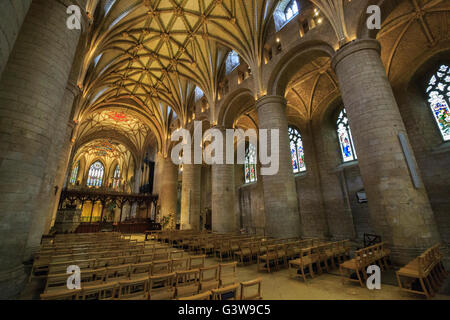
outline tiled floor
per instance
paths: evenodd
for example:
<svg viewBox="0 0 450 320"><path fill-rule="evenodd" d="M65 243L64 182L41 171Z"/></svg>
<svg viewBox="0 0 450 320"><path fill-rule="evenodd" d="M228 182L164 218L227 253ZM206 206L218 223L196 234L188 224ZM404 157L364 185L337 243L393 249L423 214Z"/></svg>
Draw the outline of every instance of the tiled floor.
<svg viewBox="0 0 450 320"><path fill-rule="evenodd" d="M342 284L338 269L317 276L312 279L308 278L306 283L300 278L291 277L287 268L282 269L271 273L263 272L258 272L256 264L246 266L238 267L238 281L246 281L261 277L262 279L262 294L264 299L273 300L374 300L397 299L425 299L422 296L400 291L397 285L394 270L388 271L382 273L382 285L380 290L370 290L366 288L362 288L356 283L350 283ZM21 297L23 299L38 299L42 285L42 281L32 281L25 289ZM438 294L432 299L441 300L450 300L450 295ZM214 257L207 258L207 266L219 263ZM143 241L143 236L133 236L138 239Z"/></svg>

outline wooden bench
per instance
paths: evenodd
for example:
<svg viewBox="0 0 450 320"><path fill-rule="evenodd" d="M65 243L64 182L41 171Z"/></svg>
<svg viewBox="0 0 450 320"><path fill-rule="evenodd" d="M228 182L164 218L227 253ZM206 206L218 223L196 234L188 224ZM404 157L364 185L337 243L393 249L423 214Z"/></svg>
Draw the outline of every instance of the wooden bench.
<svg viewBox="0 0 450 320"><path fill-rule="evenodd" d="M447 273L442 263L442 255L440 249L440 244L437 244L428 249L418 257L396 272L397 279L399 287L404 291L424 295L428 298L432 298L439 289L447 277Z"/></svg>

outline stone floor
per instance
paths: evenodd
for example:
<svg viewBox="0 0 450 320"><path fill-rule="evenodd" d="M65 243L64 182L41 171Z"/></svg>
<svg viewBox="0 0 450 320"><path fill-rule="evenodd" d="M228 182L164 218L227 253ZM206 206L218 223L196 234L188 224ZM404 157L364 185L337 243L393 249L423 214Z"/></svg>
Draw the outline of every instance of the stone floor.
<svg viewBox="0 0 450 320"><path fill-rule="evenodd" d="M263 272L258 272L256 264L238 267L238 281L246 281L261 277L262 279L262 294L264 299L271 300L425 300L423 296L411 293L403 292L398 288L394 270L382 272L382 276L381 280L382 284L380 290L370 290L366 288L362 288L356 283L348 283L342 284L338 269L333 270L329 273L324 273L313 278L308 277L306 284L301 277L295 278L290 276L288 268L284 268L271 273ZM39 295L42 291L43 285L42 281L35 280L29 283L21 295L21 299L39 299ZM435 300L450 300L450 295L440 293L433 298ZM207 259L207 265L217 264L218 260L212 257ZM448 288L450 280L448 278L446 283L443 288ZM133 236L139 240L143 240L143 236ZM445 289L441 292L449 292Z"/></svg>

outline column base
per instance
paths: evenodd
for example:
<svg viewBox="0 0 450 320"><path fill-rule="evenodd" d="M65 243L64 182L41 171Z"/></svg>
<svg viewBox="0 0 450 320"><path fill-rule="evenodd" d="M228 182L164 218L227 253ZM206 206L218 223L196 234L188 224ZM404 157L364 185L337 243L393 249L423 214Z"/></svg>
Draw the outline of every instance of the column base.
<svg viewBox="0 0 450 320"><path fill-rule="evenodd" d="M7 270L0 271L0 300L11 300L18 299L20 294L24 288L26 284L27 279L27 275L25 272L24 265L23 264Z"/></svg>

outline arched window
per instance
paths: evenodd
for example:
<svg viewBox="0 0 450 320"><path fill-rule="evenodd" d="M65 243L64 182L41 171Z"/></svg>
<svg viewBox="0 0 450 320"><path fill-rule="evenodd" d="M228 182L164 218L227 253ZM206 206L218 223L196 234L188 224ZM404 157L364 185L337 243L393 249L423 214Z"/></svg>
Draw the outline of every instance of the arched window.
<svg viewBox="0 0 450 320"><path fill-rule="evenodd" d="M445 142L450 140L450 65L441 65L439 69L432 77L429 82L429 85L427 89L427 93L429 98L429 105L433 113L435 120Z"/></svg>
<svg viewBox="0 0 450 320"><path fill-rule="evenodd" d="M89 169L87 184L87 186L99 187L103 185L102 184L104 173L104 168L103 164L99 161L97 161L91 165Z"/></svg>
<svg viewBox="0 0 450 320"><path fill-rule="evenodd" d="M78 177L79 166L80 164L78 161L77 163L73 168L71 175L70 182L71 185L75 185L76 181Z"/></svg>
<svg viewBox="0 0 450 320"><path fill-rule="evenodd" d="M112 185L114 189L116 189L120 187L120 178L121 174L120 170L119 165L117 165L114 172L113 179L113 183Z"/></svg>
<svg viewBox="0 0 450 320"><path fill-rule="evenodd" d="M227 75L233 71L240 63L240 59L238 53L234 51L231 51L228 55L226 59L225 65L226 69L226 73Z"/></svg>
<svg viewBox="0 0 450 320"><path fill-rule="evenodd" d="M355 150L351 132L345 108L341 112L338 118L337 125L337 131L339 142L341 152L342 156L344 162L352 161L357 159L356 151Z"/></svg>
<svg viewBox="0 0 450 320"><path fill-rule="evenodd" d="M288 4L284 10L284 13L286 21L288 21L293 17L298 14L299 10L298 8L297 1L295 0L291 0Z"/></svg>
<svg viewBox="0 0 450 320"><path fill-rule="evenodd" d="M288 130L290 142L291 155L292 159L293 172L296 173L307 171L306 170L303 145L300 133L295 127L290 126Z"/></svg>
<svg viewBox="0 0 450 320"><path fill-rule="evenodd" d="M280 0L278 5L274 11L273 15L275 26L276 31L278 31L282 29L292 18L299 14L299 7L297 1L298 0Z"/></svg>
<svg viewBox="0 0 450 320"><path fill-rule="evenodd" d="M250 183L255 182L257 181L256 162L256 149L254 145L250 143L246 151L245 159L245 163L244 167L245 171L245 183Z"/></svg>

